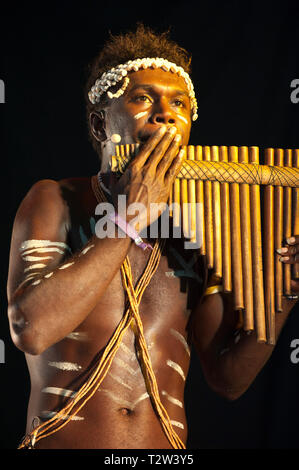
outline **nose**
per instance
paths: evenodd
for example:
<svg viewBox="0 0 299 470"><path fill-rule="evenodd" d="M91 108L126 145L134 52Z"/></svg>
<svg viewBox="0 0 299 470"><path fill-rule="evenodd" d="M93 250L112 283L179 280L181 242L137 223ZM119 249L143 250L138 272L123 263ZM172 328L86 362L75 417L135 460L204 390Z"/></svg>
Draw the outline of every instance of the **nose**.
<svg viewBox="0 0 299 470"><path fill-rule="evenodd" d="M159 101L161 102L157 103L154 110L151 118L153 123L156 124L175 125L176 123L176 117L174 113L170 107L165 102Z"/></svg>

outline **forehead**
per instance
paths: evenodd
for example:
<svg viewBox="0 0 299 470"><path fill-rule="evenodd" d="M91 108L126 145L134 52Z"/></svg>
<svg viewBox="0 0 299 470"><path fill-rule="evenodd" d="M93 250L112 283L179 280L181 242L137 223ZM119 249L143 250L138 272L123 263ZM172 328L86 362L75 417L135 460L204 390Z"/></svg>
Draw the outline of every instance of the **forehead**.
<svg viewBox="0 0 299 470"><path fill-rule="evenodd" d="M176 90L185 94L189 97L188 89L185 80L176 73L168 72L163 70L159 68L155 69L149 68L150 69L145 69L134 72L130 72L129 75L130 80L128 88L128 92L134 88L144 85L152 85L155 89L163 91L172 91Z"/></svg>

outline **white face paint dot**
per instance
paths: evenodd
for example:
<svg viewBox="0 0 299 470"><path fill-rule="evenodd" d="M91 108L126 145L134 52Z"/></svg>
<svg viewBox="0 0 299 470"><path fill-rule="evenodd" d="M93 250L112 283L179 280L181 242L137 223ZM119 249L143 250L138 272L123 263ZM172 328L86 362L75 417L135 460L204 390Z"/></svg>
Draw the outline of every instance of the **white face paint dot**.
<svg viewBox="0 0 299 470"><path fill-rule="evenodd" d="M117 144L118 143L121 141L121 136L118 134L112 134L111 139L112 142Z"/></svg>

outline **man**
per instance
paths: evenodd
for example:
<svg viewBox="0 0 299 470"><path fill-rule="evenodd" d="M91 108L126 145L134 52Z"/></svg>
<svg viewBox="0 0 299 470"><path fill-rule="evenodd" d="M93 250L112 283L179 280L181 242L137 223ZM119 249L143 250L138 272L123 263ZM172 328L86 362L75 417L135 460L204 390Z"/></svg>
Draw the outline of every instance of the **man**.
<svg viewBox="0 0 299 470"><path fill-rule="evenodd" d="M170 40L166 34L158 35L140 25L135 32L111 38L93 65L87 85L87 113L91 140L100 157L101 165L100 177L92 186L90 178L71 178L60 181L42 180L32 187L20 206L13 228L8 286L9 316L12 339L18 348L25 352L32 383L28 410L27 435L21 447L52 449L79 448L183 448L186 442L187 428L184 407L184 386L189 364L191 339L196 346L207 381L213 390L231 400L237 398L247 389L272 353L273 346L257 343L255 333L249 336L240 331L236 342L238 318L232 308L230 295L222 295L218 286L209 295L205 262L197 253L183 248L183 240L171 238L163 245L149 238L141 240L139 234L151 224L150 204L166 203L172 185L182 163L181 147L188 144L192 118L196 118L196 102L189 76L190 60L186 52ZM107 200L117 209L118 196L126 196L127 207L138 202L142 208L137 227L133 223L133 214L112 218L114 226L121 228L122 236L99 238L95 233L95 209L98 203ZM115 142L141 144L139 152L119 180L112 176L109 165ZM293 264L298 252L298 234L287 246L281 260ZM284 313L276 317L276 331L278 335L295 301L284 299ZM298 293L298 283L292 282L293 291Z"/></svg>

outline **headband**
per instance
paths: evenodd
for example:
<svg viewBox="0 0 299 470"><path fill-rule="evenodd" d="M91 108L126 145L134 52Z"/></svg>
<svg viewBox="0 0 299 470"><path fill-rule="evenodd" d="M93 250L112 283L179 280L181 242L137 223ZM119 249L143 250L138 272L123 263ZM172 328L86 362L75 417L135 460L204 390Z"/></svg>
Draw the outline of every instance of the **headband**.
<svg viewBox="0 0 299 470"><path fill-rule="evenodd" d="M119 97L123 94L127 87L129 82L128 72L133 71L138 71L139 69L156 68L160 68L165 71L169 72L176 73L184 79L188 89L192 112L192 120L194 121L198 118L197 111L197 101L195 97L194 87L189 75L185 72L183 68L163 58L145 58L141 59L130 60L125 63L112 68L108 71L103 73L101 77L95 81L95 84L93 85L88 93L89 99L92 104L99 102L102 94L106 92L110 99ZM107 90L111 87L123 80L124 81L120 89L115 94Z"/></svg>

